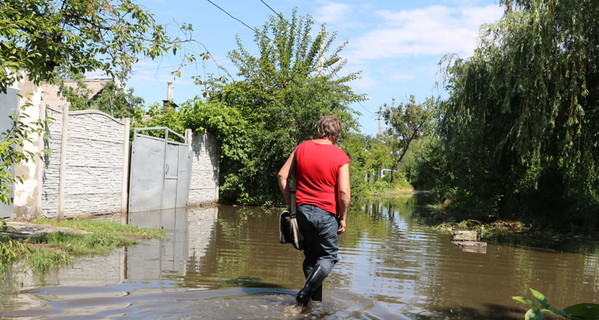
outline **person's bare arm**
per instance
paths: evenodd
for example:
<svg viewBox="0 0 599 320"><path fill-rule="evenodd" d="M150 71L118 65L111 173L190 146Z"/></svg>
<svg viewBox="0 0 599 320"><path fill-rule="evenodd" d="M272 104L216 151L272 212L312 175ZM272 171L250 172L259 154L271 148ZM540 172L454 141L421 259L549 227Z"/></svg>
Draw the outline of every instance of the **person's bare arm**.
<svg viewBox="0 0 599 320"><path fill-rule="evenodd" d="M349 168L349 163L340 167L338 175L338 200L339 198L338 208L339 226L338 233L343 233L346 228L346 223L347 213L350 201L351 195L350 181Z"/></svg>
<svg viewBox="0 0 599 320"><path fill-rule="evenodd" d="M285 201L287 205L287 209L290 210L291 202L291 191L289 183L289 178L292 174L291 169L292 171L292 164L294 157L294 151L292 153L278 173L278 183L282 194L283 194Z"/></svg>

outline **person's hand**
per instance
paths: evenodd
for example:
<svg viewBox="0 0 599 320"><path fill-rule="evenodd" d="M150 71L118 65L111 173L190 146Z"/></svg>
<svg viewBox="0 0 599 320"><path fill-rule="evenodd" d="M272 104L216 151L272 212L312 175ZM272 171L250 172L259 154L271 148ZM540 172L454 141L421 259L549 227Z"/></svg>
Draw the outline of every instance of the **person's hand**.
<svg viewBox="0 0 599 320"><path fill-rule="evenodd" d="M339 220L339 224L338 231L339 234L345 232L346 228L346 222L343 218L343 220Z"/></svg>

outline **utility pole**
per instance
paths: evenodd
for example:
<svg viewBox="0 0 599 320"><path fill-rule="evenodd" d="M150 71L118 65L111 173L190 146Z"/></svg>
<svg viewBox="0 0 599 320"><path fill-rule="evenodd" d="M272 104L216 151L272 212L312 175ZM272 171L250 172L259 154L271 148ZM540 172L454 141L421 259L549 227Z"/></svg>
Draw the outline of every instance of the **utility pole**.
<svg viewBox="0 0 599 320"><path fill-rule="evenodd" d="M324 42L325 34L326 34L324 29L323 28L320 32L320 39L321 41L320 45L320 49L318 63L318 76L322 77L324 73L324 65L325 61L324 54L325 46Z"/></svg>
<svg viewBox="0 0 599 320"><path fill-rule="evenodd" d="M381 116L383 108L381 105L379 108L379 111L377 113L377 117L378 131L378 135L381 136L382 134L381 120Z"/></svg>

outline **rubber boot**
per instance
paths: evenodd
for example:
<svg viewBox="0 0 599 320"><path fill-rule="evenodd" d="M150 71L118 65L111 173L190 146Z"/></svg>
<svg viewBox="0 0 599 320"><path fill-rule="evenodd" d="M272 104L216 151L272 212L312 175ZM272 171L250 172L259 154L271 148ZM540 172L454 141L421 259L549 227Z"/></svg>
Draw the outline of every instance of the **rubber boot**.
<svg viewBox="0 0 599 320"><path fill-rule="evenodd" d="M297 303L301 305L305 309L309 303L310 300L314 295L318 289L318 288L322 289L322 282L328 275L322 267L318 265L307 278L305 283L301 290L297 294L296 299ZM320 293L320 299L322 297Z"/></svg>
<svg viewBox="0 0 599 320"><path fill-rule="evenodd" d="M322 301L322 285L315 290L311 297L311 300L316 301ZM305 277L307 278L310 274L311 273L305 274L306 270L304 268ZM313 270L314 270L314 268L310 269Z"/></svg>
<svg viewBox="0 0 599 320"><path fill-rule="evenodd" d="M322 285L320 285L314 292L311 297L312 300L315 301L322 301Z"/></svg>

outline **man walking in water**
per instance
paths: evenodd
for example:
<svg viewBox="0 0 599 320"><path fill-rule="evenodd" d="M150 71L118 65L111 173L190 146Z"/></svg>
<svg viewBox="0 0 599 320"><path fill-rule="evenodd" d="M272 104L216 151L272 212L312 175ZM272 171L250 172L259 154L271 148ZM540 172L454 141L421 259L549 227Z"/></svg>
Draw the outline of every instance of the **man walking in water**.
<svg viewBox="0 0 599 320"><path fill-rule="evenodd" d="M319 120L316 126L316 138L302 143L296 148L279 171L278 176L279 185L289 209L291 196L288 178L295 173L296 179L296 187L297 219L300 230L304 238L304 252L303 271L306 278L305 284L297 294L296 301L304 308L308 305L310 300L322 301L322 283L331 271L335 263L339 261L338 252L339 234L345 232L347 212L350 200L349 158L345 152L335 145L342 131L342 123L340 119L331 115ZM291 172L295 156L296 172Z"/></svg>

